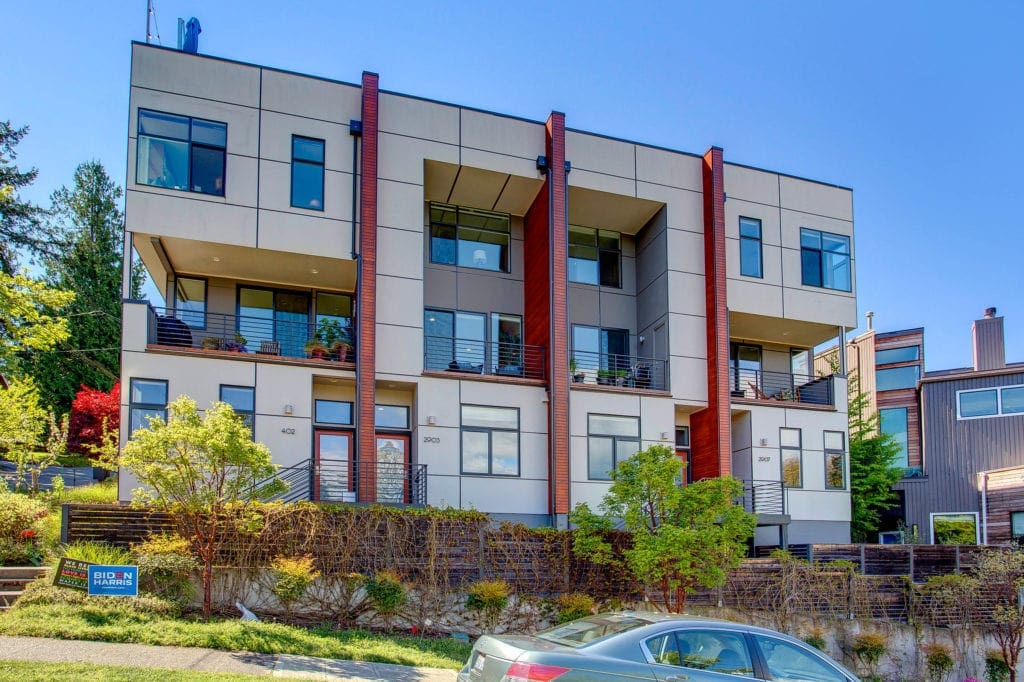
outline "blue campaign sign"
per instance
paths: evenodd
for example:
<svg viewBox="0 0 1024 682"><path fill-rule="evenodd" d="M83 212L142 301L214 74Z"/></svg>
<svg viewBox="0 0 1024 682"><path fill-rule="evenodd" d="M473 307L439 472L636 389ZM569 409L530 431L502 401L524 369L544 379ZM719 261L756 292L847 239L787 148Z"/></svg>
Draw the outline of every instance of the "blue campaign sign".
<svg viewBox="0 0 1024 682"><path fill-rule="evenodd" d="M129 566L92 565L88 566L88 595L117 596L138 596L138 566Z"/></svg>

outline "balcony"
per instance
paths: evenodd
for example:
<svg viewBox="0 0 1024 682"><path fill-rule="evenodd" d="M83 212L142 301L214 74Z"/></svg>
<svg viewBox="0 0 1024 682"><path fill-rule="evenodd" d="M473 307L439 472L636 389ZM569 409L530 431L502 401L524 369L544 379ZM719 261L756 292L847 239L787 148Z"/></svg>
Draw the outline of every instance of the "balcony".
<svg viewBox="0 0 1024 682"><path fill-rule="evenodd" d="M780 517L786 514L785 493L783 483L778 481L743 480L743 488L742 505L747 512L759 515L759 517Z"/></svg>
<svg viewBox="0 0 1024 682"><path fill-rule="evenodd" d="M834 377L796 374L733 367L730 374L731 396L735 398L770 402L775 401L834 407Z"/></svg>
<svg viewBox="0 0 1024 682"><path fill-rule="evenodd" d="M463 375L476 375L515 379L542 380L546 379L546 362L545 347L505 341L486 341L438 336L424 336L424 371L450 373L454 376Z"/></svg>
<svg viewBox="0 0 1024 682"><path fill-rule="evenodd" d="M594 385L663 391L667 390L667 362L663 360L635 356L575 350L570 363L570 371L574 385Z"/></svg>
<svg viewBox="0 0 1024 682"><path fill-rule="evenodd" d="M322 320L319 325L305 320L274 319L271 315L264 317L245 316L171 308L149 307L148 344L175 350L189 349L226 357L234 357L238 354L251 354L263 359L311 359L322 362L354 363L355 355L349 327L338 323L327 325Z"/></svg>
<svg viewBox="0 0 1024 682"><path fill-rule="evenodd" d="M362 502L422 507L427 504L427 465L384 462L364 462L353 460L318 458L310 459L293 466L281 468L275 476L255 484L258 490L278 480L286 484L287 490L271 497L270 501L294 502L301 501L314 501L328 503L351 503Z"/></svg>

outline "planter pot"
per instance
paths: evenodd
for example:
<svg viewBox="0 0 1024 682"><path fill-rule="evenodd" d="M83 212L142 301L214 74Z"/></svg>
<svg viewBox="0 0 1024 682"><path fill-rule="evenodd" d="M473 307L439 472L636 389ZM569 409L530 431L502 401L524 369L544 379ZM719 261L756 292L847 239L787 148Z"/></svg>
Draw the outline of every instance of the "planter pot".
<svg viewBox="0 0 1024 682"><path fill-rule="evenodd" d="M219 339L203 339L201 343L202 348L209 350L219 350L221 345Z"/></svg>
<svg viewBox="0 0 1024 682"><path fill-rule="evenodd" d="M313 359L326 359L328 356L326 349L320 348L316 348L308 351L308 356Z"/></svg>
<svg viewBox="0 0 1024 682"><path fill-rule="evenodd" d="M336 354L338 362L347 362L350 350L348 346L340 346L335 349Z"/></svg>
<svg viewBox="0 0 1024 682"><path fill-rule="evenodd" d="M576 383L583 383L585 379L585 374L581 373L573 375L573 382Z"/></svg>

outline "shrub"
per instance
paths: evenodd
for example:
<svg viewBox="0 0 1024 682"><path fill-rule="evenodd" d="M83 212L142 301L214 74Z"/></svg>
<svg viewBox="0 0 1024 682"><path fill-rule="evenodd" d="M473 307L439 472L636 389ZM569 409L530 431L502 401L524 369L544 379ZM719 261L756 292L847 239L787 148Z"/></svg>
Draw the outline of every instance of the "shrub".
<svg viewBox="0 0 1024 682"><path fill-rule="evenodd" d="M488 631L493 630L496 625L501 612L507 606L512 589L510 585L504 580L482 580L470 585L467 589L466 607L479 614L481 629Z"/></svg>
<svg viewBox="0 0 1024 682"><path fill-rule="evenodd" d="M60 556L96 564L111 565L130 565L134 563L134 558L128 550L101 542L77 542L59 547L52 563L52 567L56 569Z"/></svg>
<svg viewBox="0 0 1024 682"><path fill-rule="evenodd" d="M955 660L953 659L950 647L940 643L933 643L922 646L923 652L924 650L929 682L945 682L955 665Z"/></svg>
<svg viewBox="0 0 1024 682"><path fill-rule="evenodd" d="M136 612L168 617L176 617L181 614L177 604L154 596L126 597L105 597L89 596L83 591L53 586L46 578L29 583L11 608L15 609L41 605L91 606L106 609L111 609L128 613Z"/></svg>
<svg viewBox="0 0 1024 682"><path fill-rule="evenodd" d="M113 504L117 502L117 478L108 478L102 482L65 489L62 496L62 501L70 503L85 504Z"/></svg>
<svg viewBox="0 0 1024 682"><path fill-rule="evenodd" d="M987 682L1007 682L1010 676L1010 669L1005 660L1000 649L988 649L985 654L985 677Z"/></svg>
<svg viewBox="0 0 1024 682"><path fill-rule="evenodd" d="M887 639L884 634L872 632L858 633L853 639L852 646L852 651L868 668L871 675L874 676L876 668L880 660L888 651Z"/></svg>
<svg viewBox="0 0 1024 682"><path fill-rule="evenodd" d="M275 579L273 591L286 608L303 596L309 586L321 574L314 568L312 558L308 556L295 558L278 557L272 562L271 569Z"/></svg>
<svg viewBox="0 0 1024 682"><path fill-rule="evenodd" d="M816 629L811 631L808 635L803 638L803 641L809 645L821 651L826 651L827 644L822 631Z"/></svg>
<svg viewBox="0 0 1024 682"><path fill-rule="evenodd" d="M83 386L76 395L72 403L67 443L69 451L82 455L90 455L93 451L89 446L98 448L102 446L105 433L119 431L120 407L120 385L116 382L109 392Z"/></svg>
<svg viewBox="0 0 1024 682"><path fill-rule="evenodd" d="M194 595L194 587L191 581L191 576L198 566L197 560L191 553L187 540L175 534L162 534L153 536L143 542L132 546L139 569L140 591L183 605L191 601Z"/></svg>
<svg viewBox="0 0 1024 682"><path fill-rule="evenodd" d="M596 603L593 597L582 593L573 593L569 594L561 595L556 599L557 617L557 622L562 623L585 617L593 614L596 607Z"/></svg>
<svg viewBox="0 0 1024 682"><path fill-rule="evenodd" d="M45 503L37 499L20 494L9 492L4 484L0 482L0 565L39 565L42 555L40 537L44 529L44 521L49 513Z"/></svg>
<svg viewBox="0 0 1024 682"><path fill-rule="evenodd" d="M389 616L395 613L406 603L406 588L398 575L390 571L380 571L372 577L365 580L364 587L368 598L376 611L383 616Z"/></svg>

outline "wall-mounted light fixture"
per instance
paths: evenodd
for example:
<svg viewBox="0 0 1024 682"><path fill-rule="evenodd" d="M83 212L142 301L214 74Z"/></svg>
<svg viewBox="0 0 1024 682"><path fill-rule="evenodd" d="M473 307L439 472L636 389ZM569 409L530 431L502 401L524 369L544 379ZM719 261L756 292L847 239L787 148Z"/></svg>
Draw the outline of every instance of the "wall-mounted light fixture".
<svg viewBox="0 0 1024 682"><path fill-rule="evenodd" d="M665 441L669 440L670 436L670 432L666 431L662 431L660 435L660 440Z"/></svg>
<svg viewBox="0 0 1024 682"><path fill-rule="evenodd" d="M646 339L647 338L643 335L639 335L638 340L641 345L645 343Z"/></svg>
<svg viewBox="0 0 1024 682"><path fill-rule="evenodd" d="M293 405L289 404L285 404L283 410L285 415L292 415L294 411Z"/></svg>
<svg viewBox="0 0 1024 682"><path fill-rule="evenodd" d="M548 164L547 157L543 155L539 155L536 160L536 166L537 170L543 174L547 174L547 168Z"/></svg>
<svg viewBox="0 0 1024 682"><path fill-rule="evenodd" d="M768 444L768 439L764 437L762 437L759 442L761 446L767 446Z"/></svg>
<svg viewBox="0 0 1024 682"><path fill-rule="evenodd" d="M426 421L427 425L434 426L438 423L437 422L436 416L432 415L428 415L430 416L427 416Z"/></svg>

